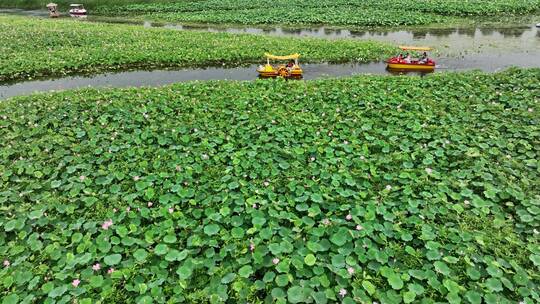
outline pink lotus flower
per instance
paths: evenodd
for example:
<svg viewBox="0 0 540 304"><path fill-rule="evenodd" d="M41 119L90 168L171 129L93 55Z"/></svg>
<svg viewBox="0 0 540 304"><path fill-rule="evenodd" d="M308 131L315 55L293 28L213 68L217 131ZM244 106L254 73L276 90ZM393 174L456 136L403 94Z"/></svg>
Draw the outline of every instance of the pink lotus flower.
<svg viewBox="0 0 540 304"><path fill-rule="evenodd" d="M355 272L354 268L351 267L347 267L347 273L348 271L349 275L353 275Z"/></svg>
<svg viewBox="0 0 540 304"><path fill-rule="evenodd" d="M133 179L134 181L138 181L140 178L140 176L134 176Z"/></svg>
<svg viewBox="0 0 540 304"><path fill-rule="evenodd" d="M347 290L343 288L341 288L339 292L339 294L341 297L345 297L346 293L347 295Z"/></svg>
<svg viewBox="0 0 540 304"><path fill-rule="evenodd" d="M258 205L257 207L257 204L253 203L255 204L252 204L252 208L257 209Z"/></svg>
<svg viewBox="0 0 540 304"><path fill-rule="evenodd" d="M80 280L78 279L74 279L72 282L72 286L77 287L78 287L79 283L80 285Z"/></svg>
<svg viewBox="0 0 540 304"><path fill-rule="evenodd" d="M255 244L251 242L250 245L250 250L252 253L255 249Z"/></svg>
<svg viewBox="0 0 540 304"><path fill-rule="evenodd" d="M280 261L280 259L278 258L274 258L272 261L273 264L275 265L279 263Z"/></svg>
<svg viewBox="0 0 540 304"><path fill-rule="evenodd" d="M115 270L114 268L110 268L109 270L108 268L107 274L111 274L116 271Z"/></svg>
<svg viewBox="0 0 540 304"><path fill-rule="evenodd" d="M118 211L117 208L113 208L113 212L116 213Z"/></svg>
<svg viewBox="0 0 540 304"><path fill-rule="evenodd" d="M130 212L131 208L129 207L127 207L126 210L128 212Z"/></svg>
<svg viewBox="0 0 540 304"><path fill-rule="evenodd" d="M271 184L267 181L265 181L264 183L263 181L263 185L266 187L267 187Z"/></svg>
<svg viewBox="0 0 540 304"><path fill-rule="evenodd" d="M181 166L178 165L175 167L176 171L181 171Z"/></svg>
<svg viewBox="0 0 540 304"><path fill-rule="evenodd" d="M169 208L168 211L169 213L173 213L174 212L174 208Z"/></svg>
<svg viewBox="0 0 540 304"><path fill-rule="evenodd" d="M113 221L110 219L106 221L102 224L102 228L105 230L108 230L109 227L113 225Z"/></svg>
<svg viewBox="0 0 540 304"><path fill-rule="evenodd" d="M352 219L352 215L350 214L349 213L346 217L346 220L350 221Z"/></svg>
<svg viewBox="0 0 540 304"><path fill-rule="evenodd" d="M326 218L322 220L322 223L325 225L329 225L330 224L330 220Z"/></svg>
<svg viewBox="0 0 540 304"><path fill-rule="evenodd" d="M94 271L97 271L101 269L101 267L99 263L97 263L93 265L92 268Z"/></svg>
<svg viewBox="0 0 540 304"><path fill-rule="evenodd" d="M148 202L147 205L149 208L153 206L153 203L152 202Z"/></svg>
<svg viewBox="0 0 540 304"><path fill-rule="evenodd" d="M467 200L465 200L464 203L465 205L469 205L471 203Z"/></svg>
<svg viewBox="0 0 540 304"><path fill-rule="evenodd" d="M426 168L425 170L427 174L431 174L433 170L430 168Z"/></svg>
<svg viewBox="0 0 540 304"><path fill-rule="evenodd" d="M357 225L356 228L357 231L359 231L363 230L363 227L361 225Z"/></svg>
<svg viewBox="0 0 540 304"><path fill-rule="evenodd" d="M10 266L10 264L9 259L8 261L7 259L3 261L4 268L5 266L6 268Z"/></svg>
<svg viewBox="0 0 540 304"><path fill-rule="evenodd" d="M392 186L390 185L386 185L386 188L385 186L386 190L390 191L392 188Z"/></svg>
<svg viewBox="0 0 540 304"><path fill-rule="evenodd" d="M82 175L79 177L80 181L83 181L87 178L83 175Z"/></svg>

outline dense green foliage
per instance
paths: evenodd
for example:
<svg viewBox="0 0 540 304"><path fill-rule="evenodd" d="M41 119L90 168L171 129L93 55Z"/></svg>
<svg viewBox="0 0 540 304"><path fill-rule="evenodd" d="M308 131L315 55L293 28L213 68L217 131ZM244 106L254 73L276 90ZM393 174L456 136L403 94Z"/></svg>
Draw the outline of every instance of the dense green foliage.
<svg viewBox="0 0 540 304"><path fill-rule="evenodd" d="M0 16L0 81L48 75L60 75L76 72L90 72L137 67L141 68L228 65L264 62L263 53L268 52L279 54L301 53L303 62L340 62L355 61L364 62L383 59L395 52L395 48L385 43L354 40L295 39L291 38L268 37L256 35L241 35L160 29L148 29L135 26L88 23L69 20L51 20L32 18Z"/></svg>
<svg viewBox="0 0 540 304"><path fill-rule="evenodd" d="M185 83L157 89L89 90L15 98L0 104L0 257L6 265L0 268L0 295L4 303L127 303L229 302L234 303L287 302L435 303L538 303L540 299L540 215L539 124L540 69L492 74L444 74L427 77L364 77L336 80Z"/></svg>
<svg viewBox="0 0 540 304"><path fill-rule="evenodd" d="M427 24L441 22L451 22L450 16L464 17L473 16L519 15L540 12L540 0L495 0L491 1L479 0L410 0L404 1L388 0L277 0L269 2L264 0L193 0L166 3L136 4L111 7L103 6L98 8L98 12L103 14L127 16L131 17L139 15L148 18L173 21L219 23L266 24L323 24L353 26L386 26Z"/></svg>

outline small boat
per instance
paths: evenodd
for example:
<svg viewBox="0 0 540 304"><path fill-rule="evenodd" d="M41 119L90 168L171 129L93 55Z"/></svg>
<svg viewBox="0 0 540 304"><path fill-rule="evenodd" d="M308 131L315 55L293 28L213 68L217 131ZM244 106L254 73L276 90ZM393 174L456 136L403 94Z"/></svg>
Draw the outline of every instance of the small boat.
<svg viewBox="0 0 540 304"><path fill-rule="evenodd" d="M393 57L387 60L387 69L394 71L401 71L405 72L409 71L426 72L434 72L436 64L432 59L426 57L425 59L411 59L403 58L400 53L400 56ZM398 47L404 51L421 51L425 53L432 50L432 48L426 47L419 47L403 46Z"/></svg>
<svg viewBox="0 0 540 304"><path fill-rule="evenodd" d="M289 78L303 78L303 71L299 65L298 60L300 56L299 54L294 54L286 56L276 56L268 53L264 53L267 59L267 64L264 66L260 65L257 69L258 74L259 72L259 77L264 78L272 78L276 77ZM287 60L290 62L287 64L282 64L274 66L270 64L270 60Z"/></svg>
<svg viewBox="0 0 540 304"><path fill-rule="evenodd" d="M536 26L538 28L540 28L540 23L537 23Z"/></svg>
<svg viewBox="0 0 540 304"><path fill-rule="evenodd" d="M46 6L49 12L49 17L52 18L58 18L60 15L57 8L58 8L58 5L55 3L50 3Z"/></svg>
<svg viewBox="0 0 540 304"><path fill-rule="evenodd" d="M69 13L71 17L86 17L87 15L87 11L82 4L71 4L70 7Z"/></svg>

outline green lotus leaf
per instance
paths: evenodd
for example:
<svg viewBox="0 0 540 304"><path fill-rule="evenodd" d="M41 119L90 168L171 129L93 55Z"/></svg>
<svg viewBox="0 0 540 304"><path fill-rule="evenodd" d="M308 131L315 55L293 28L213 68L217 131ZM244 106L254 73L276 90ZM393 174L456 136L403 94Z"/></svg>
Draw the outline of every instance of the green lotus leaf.
<svg viewBox="0 0 540 304"><path fill-rule="evenodd" d="M242 267L241 267L238 272L239 276L244 278L248 278L249 277L253 274L253 270L251 266L250 265L246 265Z"/></svg>
<svg viewBox="0 0 540 304"><path fill-rule="evenodd" d="M304 261L306 265L311 266L315 265L317 259L316 258L313 254L309 254L305 256Z"/></svg>
<svg viewBox="0 0 540 304"><path fill-rule="evenodd" d="M217 234L219 232L220 228L217 224L211 224L204 227L204 233L210 236Z"/></svg>
<svg viewBox="0 0 540 304"><path fill-rule="evenodd" d="M104 257L104 261L107 265L111 266L119 264L122 259L122 256L119 254L112 254Z"/></svg>

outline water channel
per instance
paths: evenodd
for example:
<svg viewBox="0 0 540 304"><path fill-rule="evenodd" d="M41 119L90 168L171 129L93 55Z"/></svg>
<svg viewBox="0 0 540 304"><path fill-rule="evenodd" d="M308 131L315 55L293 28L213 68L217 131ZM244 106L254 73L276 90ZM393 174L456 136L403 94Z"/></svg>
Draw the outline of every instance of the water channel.
<svg viewBox="0 0 540 304"><path fill-rule="evenodd" d="M354 39L368 39L388 42L398 45L414 45L431 46L436 48L437 72L454 71L479 70L487 72L496 72L512 67L533 67L540 68L540 30L533 24L512 27L490 28L457 28L441 29L433 28L388 30L360 29L356 30L319 27L307 28L224 26L167 24L150 22L136 22L117 19L90 16L85 22L108 22L133 24L133 26L155 27L179 30L188 30L281 36L314 37L333 39L349 38ZM125 87L156 86L185 81L203 80L252 80L257 78L256 65L236 68L216 68L140 71L127 71L86 76L75 76L8 83L0 83L0 99L37 92L72 89L87 87ZM361 64L356 63L342 64L303 64L305 80L318 79L328 77L341 77L362 74L388 74L384 62ZM0 9L0 13L14 14L35 17L47 17L47 11L33 10Z"/></svg>

